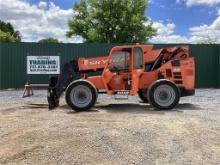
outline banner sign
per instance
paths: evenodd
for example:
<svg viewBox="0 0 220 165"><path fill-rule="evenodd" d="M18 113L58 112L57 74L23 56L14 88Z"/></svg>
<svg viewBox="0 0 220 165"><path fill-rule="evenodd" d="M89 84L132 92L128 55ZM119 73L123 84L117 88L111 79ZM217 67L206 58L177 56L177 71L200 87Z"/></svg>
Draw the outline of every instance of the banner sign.
<svg viewBox="0 0 220 165"><path fill-rule="evenodd" d="M60 74L60 57L58 56L27 56L27 74Z"/></svg>

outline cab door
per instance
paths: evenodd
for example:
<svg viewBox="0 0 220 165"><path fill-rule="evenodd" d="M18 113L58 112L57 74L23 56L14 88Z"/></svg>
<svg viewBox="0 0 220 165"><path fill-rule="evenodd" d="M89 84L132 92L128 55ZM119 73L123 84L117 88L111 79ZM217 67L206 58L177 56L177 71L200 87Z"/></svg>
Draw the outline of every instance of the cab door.
<svg viewBox="0 0 220 165"><path fill-rule="evenodd" d="M119 48L111 51L108 59L108 63L105 68L102 75L104 86L105 84L105 88L108 94L113 94L114 91L125 90L131 90L130 86L131 74L132 66L130 62L132 61L132 48Z"/></svg>
<svg viewBox="0 0 220 165"><path fill-rule="evenodd" d="M143 52L142 48L138 47L134 47L133 49L132 62L133 63L132 66L132 81L130 94L133 95L137 94L137 93L139 89L139 83L140 77L144 70L143 65L144 67L143 62Z"/></svg>

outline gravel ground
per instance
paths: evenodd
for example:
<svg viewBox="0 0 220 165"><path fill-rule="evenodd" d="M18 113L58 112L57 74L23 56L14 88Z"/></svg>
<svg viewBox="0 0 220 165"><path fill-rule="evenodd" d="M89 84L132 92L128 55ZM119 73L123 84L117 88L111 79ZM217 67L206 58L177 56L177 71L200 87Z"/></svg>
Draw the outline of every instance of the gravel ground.
<svg viewBox="0 0 220 165"><path fill-rule="evenodd" d="M202 90L197 90L195 97L190 97L182 98L178 107L171 111L156 111L150 105L141 103L137 97L130 97L129 100L115 100L111 97L104 95L99 97L98 102L93 109L87 112L76 113L67 106L65 104L64 98L61 99L61 106L53 111L48 111L46 99L46 91L40 90L36 91L33 97L21 99L22 91L0 91L0 164L69 164L141 164L145 165L158 164L189 164L220 165L220 90L208 89Z"/></svg>

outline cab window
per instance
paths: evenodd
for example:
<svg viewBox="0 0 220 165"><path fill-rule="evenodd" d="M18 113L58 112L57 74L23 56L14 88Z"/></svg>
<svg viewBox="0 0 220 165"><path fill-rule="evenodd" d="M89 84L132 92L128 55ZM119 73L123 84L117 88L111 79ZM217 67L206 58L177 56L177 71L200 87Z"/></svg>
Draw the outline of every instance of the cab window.
<svg viewBox="0 0 220 165"><path fill-rule="evenodd" d="M120 71L124 70L124 71L129 69L129 61L130 53L127 51L114 51L112 54L112 59L110 61L109 67L111 71Z"/></svg>
<svg viewBox="0 0 220 165"><path fill-rule="evenodd" d="M140 48L134 48L134 68L137 69L142 69L143 65L143 56L142 49Z"/></svg>

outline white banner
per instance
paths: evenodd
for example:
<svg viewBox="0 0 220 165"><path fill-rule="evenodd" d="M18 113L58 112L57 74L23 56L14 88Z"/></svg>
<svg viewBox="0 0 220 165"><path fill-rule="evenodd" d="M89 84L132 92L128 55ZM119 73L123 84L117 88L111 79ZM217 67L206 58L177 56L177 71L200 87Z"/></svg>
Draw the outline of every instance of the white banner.
<svg viewBox="0 0 220 165"><path fill-rule="evenodd" d="M27 74L60 74L60 57L58 56L27 56Z"/></svg>

